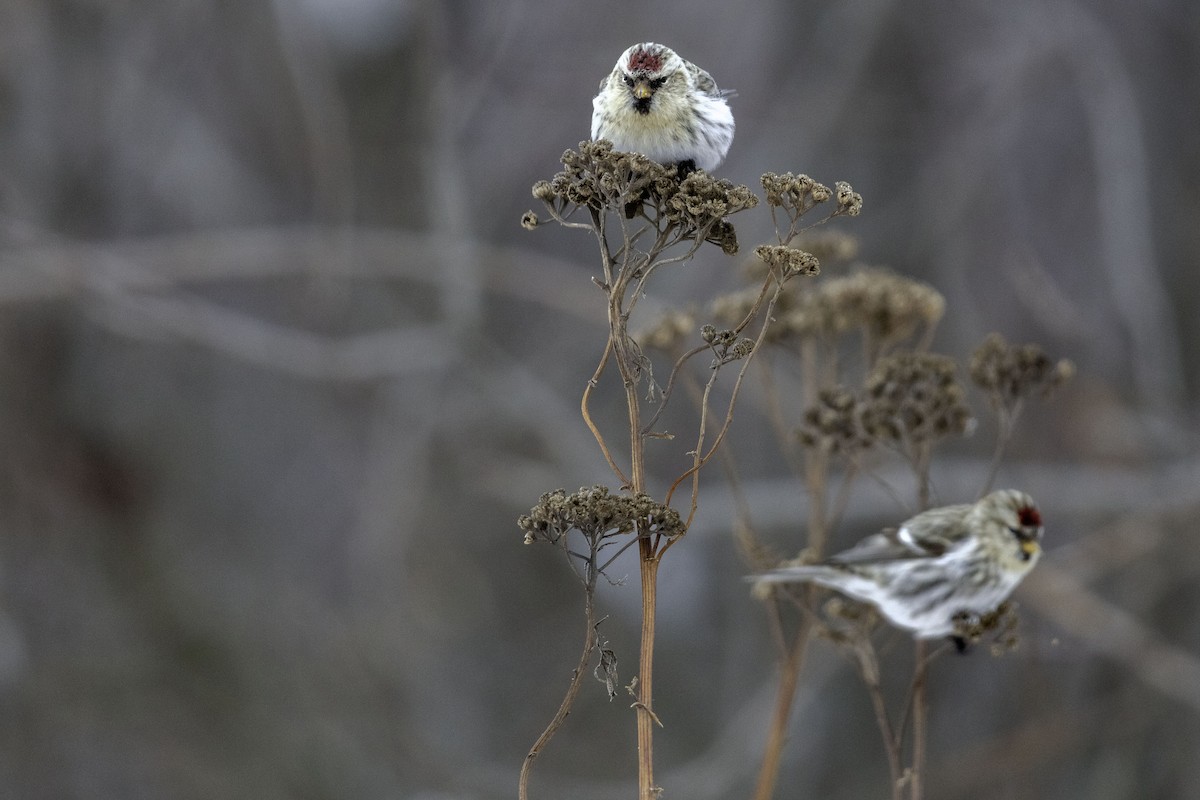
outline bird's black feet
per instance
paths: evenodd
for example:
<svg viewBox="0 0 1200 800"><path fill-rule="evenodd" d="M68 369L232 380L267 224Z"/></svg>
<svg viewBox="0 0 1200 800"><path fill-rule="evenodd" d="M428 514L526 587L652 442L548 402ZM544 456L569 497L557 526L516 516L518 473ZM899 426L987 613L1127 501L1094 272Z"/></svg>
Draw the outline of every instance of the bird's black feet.
<svg viewBox="0 0 1200 800"><path fill-rule="evenodd" d="M956 650L959 654L966 654L970 648L970 644L966 638L957 635L950 637L955 646Z"/></svg>
<svg viewBox="0 0 1200 800"><path fill-rule="evenodd" d="M681 181L693 172L698 171L694 160L688 159L677 163L677 178Z"/></svg>

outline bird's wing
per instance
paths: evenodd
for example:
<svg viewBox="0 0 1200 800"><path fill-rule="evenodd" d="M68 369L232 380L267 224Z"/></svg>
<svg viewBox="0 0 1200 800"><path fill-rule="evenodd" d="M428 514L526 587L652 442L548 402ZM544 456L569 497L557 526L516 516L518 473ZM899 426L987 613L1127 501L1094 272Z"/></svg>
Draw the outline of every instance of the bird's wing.
<svg viewBox="0 0 1200 800"><path fill-rule="evenodd" d="M735 93L730 90L723 91L719 90L714 80L708 72L701 68L689 62L688 67L690 73L696 90L704 94L715 97L727 97L731 96Z"/></svg>
<svg viewBox="0 0 1200 800"><path fill-rule="evenodd" d="M846 565L917 558L931 555L932 554L901 539L897 529L887 529L864 539L851 548L828 558L829 564Z"/></svg>
<svg viewBox="0 0 1200 800"><path fill-rule="evenodd" d="M937 508L922 513L907 521L898 529L887 529L863 540L848 550L833 556L829 559L830 563L845 564L933 557L940 556L965 538L968 532L964 523L969 506L960 505Z"/></svg>
<svg viewBox="0 0 1200 800"><path fill-rule="evenodd" d="M906 543L931 555L940 555L959 543L970 534L965 521L972 507L968 505L951 505L928 510L917 515L903 524L897 532L897 537Z"/></svg>

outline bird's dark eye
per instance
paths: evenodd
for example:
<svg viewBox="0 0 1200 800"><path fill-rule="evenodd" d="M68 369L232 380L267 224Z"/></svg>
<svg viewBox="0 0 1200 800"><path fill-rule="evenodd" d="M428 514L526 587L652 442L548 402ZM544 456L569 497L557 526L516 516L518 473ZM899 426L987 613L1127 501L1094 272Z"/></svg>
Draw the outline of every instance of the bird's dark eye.
<svg viewBox="0 0 1200 800"><path fill-rule="evenodd" d="M624 81L627 86L631 88L635 85L635 80L630 76L625 76Z"/></svg>
<svg viewBox="0 0 1200 800"><path fill-rule="evenodd" d="M1036 529L1031 531L1030 529L1009 527L1010 532L1019 540L1024 541L1030 541L1037 538L1037 534Z"/></svg>
<svg viewBox="0 0 1200 800"><path fill-rule="evenodd" d="M651 89L657 90L659 88L665 83L665 78L660 78L652 79L649 83Z"/></svg>

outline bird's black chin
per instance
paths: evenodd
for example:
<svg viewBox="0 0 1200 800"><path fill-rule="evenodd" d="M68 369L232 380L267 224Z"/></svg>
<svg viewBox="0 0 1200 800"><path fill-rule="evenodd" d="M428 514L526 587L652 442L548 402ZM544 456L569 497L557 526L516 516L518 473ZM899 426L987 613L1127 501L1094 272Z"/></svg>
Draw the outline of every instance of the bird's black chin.
<svg viewBox="0 0 1200 800"><path fill-rule="evenodd" d="M636 112L642 115L648 114L650 110L652 98L643 98L633 100L633 107Z"/></svg>

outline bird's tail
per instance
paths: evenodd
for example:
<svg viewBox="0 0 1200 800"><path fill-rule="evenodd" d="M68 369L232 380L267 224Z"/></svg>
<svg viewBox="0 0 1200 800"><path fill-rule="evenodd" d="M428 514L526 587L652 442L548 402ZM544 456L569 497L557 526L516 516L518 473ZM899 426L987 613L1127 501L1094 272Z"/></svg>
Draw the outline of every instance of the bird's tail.
<svg viewBox="0 0 1200 800"><path fill-rule="evenodd" d="M747 576L747 580L758 584L777 583L790 583L811 582L826 585L839 586L845 576L844 571L828 565L816 564L812 565L792 566L753 575Z"/></svg>

